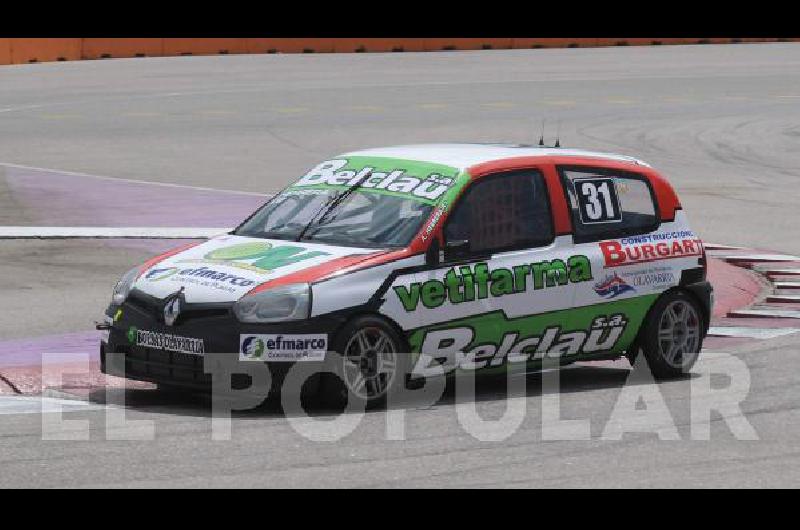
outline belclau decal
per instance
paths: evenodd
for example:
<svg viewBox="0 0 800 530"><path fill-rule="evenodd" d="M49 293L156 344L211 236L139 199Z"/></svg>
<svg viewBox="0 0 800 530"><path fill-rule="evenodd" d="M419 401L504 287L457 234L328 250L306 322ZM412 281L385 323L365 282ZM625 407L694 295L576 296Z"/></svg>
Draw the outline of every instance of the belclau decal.
<svg viewBox="0 0 800 530"><path fill-rule="evenodd" d="M293 185L296 187L326 185L331 186L350 186L358 184L363 191L385 191L406 195L411 198L435 201L442 197L455 182L455 178L437 173L430 173L424 176L417 176L409 175L406 168L398 168L391 170L381 170L373 165L353 164L360 166L354 169L345 169L351 162L347 159L336 159L323 162L316 166L302 177Z"/></svg>
<svg viewBox="0 0 800 530"><path fill-rule="evenodd" d="M589 330L578 330L567 332L559 325L547 327L542 334L521 338L518 332L504 334L499 345L488 343L475 344L476 332L473 328L465 326L438 330L427 332L422 343L422 352L415 365L413 372L414 377L428 377L450 372L456 369L475 370L492 366L500 366L506 363L521 363L539 360L545 357L557 358L601 351L609 351L614 349L628 324L628 320L624 314L595 317Z"/></svg>

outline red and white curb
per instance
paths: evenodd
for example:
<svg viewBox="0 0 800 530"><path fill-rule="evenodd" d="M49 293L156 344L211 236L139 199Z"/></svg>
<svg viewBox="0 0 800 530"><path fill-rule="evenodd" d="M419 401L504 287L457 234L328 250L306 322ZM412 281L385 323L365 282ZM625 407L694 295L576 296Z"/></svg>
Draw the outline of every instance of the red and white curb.
<svg viewBox="0 0 800 530"><path fill-rule="evenodd" d="M706 246L709 256L723 260L736 266L749 269L763 277L769 286L767 292L754 303L728 312L725 317L732 319L747 319L749 325L741 326L715 326L710 336L744 337L760 339L786 335L798 332L800 328L785 326L784 322L800 319L800 294L790 294L783 291L794 291L800 289L800 282L791 279L800 275L800 257L792 255L756 251L752 249L711 244ZM762 321L763 327L752 325Z"/></svg>

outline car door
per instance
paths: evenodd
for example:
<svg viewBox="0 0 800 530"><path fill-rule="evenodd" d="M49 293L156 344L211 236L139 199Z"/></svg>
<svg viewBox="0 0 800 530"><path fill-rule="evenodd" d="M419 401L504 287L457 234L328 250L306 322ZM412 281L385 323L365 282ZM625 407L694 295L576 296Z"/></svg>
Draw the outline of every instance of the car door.
<svg viewBox="0 0 800 530"><path fill-rule="evenodd" d="M585 348L587 355L623 350L632 342L649 308L661 292L677 283L680 275L674 273L670 260L662 260L657 251L659 237L659 217L654 193L647 177L634 172L587 166L558 166L558 170L572 217L574 250L589 258L594 274L593 281L577 286L575 293L575 320L579 326L605 331ZM623 263L616 259L617 254L626 255L626 249L634 250L640 255L634 264L627 260ZM643 251L652 255L642 256Z"/></svg>
<svg viewBox="0 0 800 530"><path fill-rule="evenodd" d="M438 265L416 273L420 301L415 316L420 327L411 338L412 345L450 368L472 369L498 367L507 362L523 362L549 355L572 355L580 349L574 337L569 336L570 318L576 284L591 279L591 271L585 258L573 255L571 238L566 236L556 238L547 184L540 169L531 168L487 175L470 184L443 225L443 251Z"/></svg>

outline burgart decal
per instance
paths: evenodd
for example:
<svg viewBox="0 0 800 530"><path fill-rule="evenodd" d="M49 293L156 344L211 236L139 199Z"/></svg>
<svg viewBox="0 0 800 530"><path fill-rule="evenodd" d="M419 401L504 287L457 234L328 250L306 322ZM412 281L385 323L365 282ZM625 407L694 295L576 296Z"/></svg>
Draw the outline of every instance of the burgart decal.
<svg viewBox="0 0 800 530"><path fill-rule="evenodd" d="M657 241L652 235L645 238L629 238L616 241L604 241L599 243L607 268L669 259L701 256L703 252L702 241L696 237L682 238L666 241ZM642 242L643 239L649 242Z"/></svg>

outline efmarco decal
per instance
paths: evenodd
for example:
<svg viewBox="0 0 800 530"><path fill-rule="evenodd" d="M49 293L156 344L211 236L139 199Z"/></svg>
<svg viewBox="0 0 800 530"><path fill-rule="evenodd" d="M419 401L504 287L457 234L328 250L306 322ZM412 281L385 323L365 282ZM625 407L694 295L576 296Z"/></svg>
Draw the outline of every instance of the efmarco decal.
<svg viewBox="0 0 800 530"><path fill-rule="evenodd" d="M560 259L517 265L510 268L499 268L493 269L485 262L450 268L442 280L434 279L423 282L414 282L408 286L402 285L393 288L406 312L416 311L421 301L425 308L436 308L447 302L454 304L524 292L529 289L538 290L563 286L568 284L593 280L590 260L585 255L573 255L565 261Z"/></svg>

